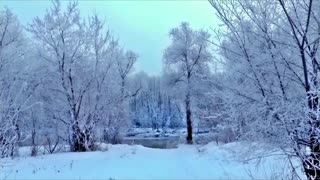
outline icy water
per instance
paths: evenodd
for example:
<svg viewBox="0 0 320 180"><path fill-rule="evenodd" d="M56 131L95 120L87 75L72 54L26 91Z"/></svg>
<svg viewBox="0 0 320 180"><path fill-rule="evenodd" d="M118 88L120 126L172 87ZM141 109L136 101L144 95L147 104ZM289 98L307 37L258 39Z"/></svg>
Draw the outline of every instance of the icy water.
<svg viewBox="0 0 320 180"><path fill-rule="evenodd" d="M140 138L134 137L128 137L123 139L123 144L128 144L133 145L131 144L141 145L145 147L154 148L164 149L168 149L177 148L177 147L179 143L180 137L176 136L178 137L152 137L144 138L138 137Z"/></svg>

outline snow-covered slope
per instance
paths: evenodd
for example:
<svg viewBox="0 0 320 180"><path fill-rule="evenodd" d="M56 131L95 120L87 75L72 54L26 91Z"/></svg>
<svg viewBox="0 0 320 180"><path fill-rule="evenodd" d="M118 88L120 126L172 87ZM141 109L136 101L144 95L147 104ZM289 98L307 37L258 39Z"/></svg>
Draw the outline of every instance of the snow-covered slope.
<svg viewBox="0 0 320 180"><path fill-rule="evenodd" d="M254 161L243 161L244 155L239 155L238 152L246 148L245 146L237 143L216 146L218 145L211 143L205 146L187 145L181 145L176 149L153 149L135 145L134 146L126 145L108 145L108 150L104 151L77 153L64 153L48 155L42 155L35 157L21 157L14 159L4 159L0 160L1 165L0 170L0 179L103 179L199 179L222 179L257 178L267 179L274 178L278 179L285 174L284 167L289 171L292 169L287 168L287 160L276 156L271 156L261 160L259 164Z"/></svg>

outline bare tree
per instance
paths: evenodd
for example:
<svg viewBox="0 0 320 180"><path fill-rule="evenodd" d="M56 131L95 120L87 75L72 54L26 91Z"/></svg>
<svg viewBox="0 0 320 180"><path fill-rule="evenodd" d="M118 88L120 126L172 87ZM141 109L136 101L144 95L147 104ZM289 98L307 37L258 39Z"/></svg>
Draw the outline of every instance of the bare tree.
<svg viewBox="0 0 320 180"><path fill-rule="evenodd" d="M119 55L116 59L118 73L119 73L121 80L121 98L124 99L127 95L125 91L125 85L127 77L132 70L133 70L133 66L137 60L138 56L134 52L130 51L127 51L124 55L121 49Z"/></svg>
<svg viewBox="0 0 320 180"><path fill-rule="evenodd" d="M210 36L208 33L202 30L198 31L195 31L191 29L188 23L182 23L179 27L175 28L170 31L170 35L172 43L165 51L164 55L165 63L168 67L168 71L174 74L174 83L182 82L184 85L185 97L184 101L185 105L186 120L187 126L187 143L191 144L193 143L192 134L192 82L200 78L199 74L201 74L202 70L207 67L211 59L211 55L208 50L209 45L208 40Z"/></svg>
<svg viewBox="0 0 320 180"><path fill-rule="evenodd" d="M18 143L22 141L20 128L21 118L21 114L29 108L29 101L32 95L32 91L36 86L27 83L24 78L24 54L27 49L23 47L26 43L22 33L22 29L15 15L8 9L0 10L0 89L0 105L1 103L0 112L0 149L1 157L6 156L12 156L16 155Z"/></svg>
<svg viewBox="0 0 320 180"><path fill-rule="evenodd" d="M89 57L87 53L90 51L90 33L87 33L85 24L81 20L77 6L77 3L69 3L67 9L63 12L59 1L54 1L52 9L41 20L38 16L30 26L29 30L47 52L42 55L45 59L54 64L57 69L60 87L54 87L53 90L62 94L65 98L65 107L67 107L69 112L69 116L67 121L60 119L69 125L69 138L70 146L72 151L82 151L91 150L94 145L93 136L92 132L94 127L94 122L86 108L84 108L84 102L88 95L89 90L93 84L93 78L91 73L87 74L90 68L84 69L88 62L84 60ZM80 74L87 77L80 77Z"/></svg>
<svg viewBox="0 0 320 180"><path fill-rule="evenodd" d="M130 125L129 120L129 98L138 94L139 88L133 92L128 91L126 86L127 79L129 75L133 70L134 65L137 60L138 56L134 52L130 51L125 52L121 49L117 45L115 58L116 64L115 68L117 72L117 74L120 78L120 92L118 98L116 98L116 102L114 103L114 107L116 110L109 118L109 123L107 127L105 134L105 140L112 143L120 143L123 135L122 134L125 129Z"/></svg>
<svg viewBox="0 0 320 180"><path fill-rule="evenodd" d="M224 33L221 42L217 44L228 65L226 70L237 75L229 75L237 80L232 82L229 87L224 86L235 94L239 101L229 96L229 100L235 101L232 106L234 110L230 117L237 115L236 120L244 131L244 134L257 138L259 131L263 132L263 138L276 142L283 148L290 146L294 149L295 156L301 159L306 175L310 179L318 179L320 174L318 157L319 151L318 135L319 130L318 109L318 61L319 55L318 51L319 41L319 3L311 0L302 2L293 0L263 1L229 1L211 0L211 4L215 9L219 18L227 28ZM277 136L278 132L286 132L286 135ZM247 119L254 119L249 123ZM256 123L254 128L249 127ZM302 102L307 98L307 103ZM251 128L254 132L249 133Z"/></svg>
<svg viewBox="0 0 320 180"><path fill-rule="evenodd" d="M295 151L300 158L302 158L304 169L308 179L320 179L320 155L319 157L320 151L319 135L320 130L319 109L319 96L318 73L320 68L318 58L319 60L318 50L320 42L320 17L318 13L320 4L315 2L315 9L313 0L309 0L304 4L294 1L287 2L282 0L278 0L281 7L290 26L291 33L290 34L295 41L300 57L303 71L304 84L307 100L307 109L306 118L308 129L307 131L299 129L294 133L294 140L295 144L294 147ZM311 152L309 154L303 153L303 147L305 146L309 147ZM305 11L299 11L300 8ZM315 31L315 37L313 34Z"/></svg>

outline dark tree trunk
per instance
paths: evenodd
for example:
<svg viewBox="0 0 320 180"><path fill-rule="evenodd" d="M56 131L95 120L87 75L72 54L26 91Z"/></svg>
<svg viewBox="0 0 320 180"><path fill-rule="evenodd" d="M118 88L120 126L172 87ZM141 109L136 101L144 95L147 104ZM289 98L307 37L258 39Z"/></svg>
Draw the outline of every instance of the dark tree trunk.
<svg viewBox="0 0 320 180"><path fill-rule="evenodd" d="M126 79L122 78L121 83L121 97L123 102L125 96L125 94L124 96L125 92L125 80Z"/></svg>
<svg viewBox="0 0 320 180"><path fill-rule="evenodd" d="M14 157L15 153L18 153L18 149L16 148L18 148L16 143L20 143L21 133L20 134L20 129L17 121L16 124L13 126L15 127L14 131L15 135L17 138L15 142L11 143L11 149L10 156L13 157Z"/></svg>
<svg viewBox="0 0 320 180"><path fill-rule="evenodd" d="M192 120L191 103L191 97L190 93L191 85L191 72L192 71L188 70L187 77L187 91L185 103L186 103L186 115L187 131L187 135L186 139L188 144L193 144L193 140L192 133L193 135Z"/></svg>
<svg viewBox="0 0 320 180"><path fill-rule="evenodd" d="M306 89L309 90L308 95L307 93L308 99L308 106L310 110L309 114L308 115L310 128L309 132L310 136L309 141L309 146L311 150L311 154L308 158L304 160L303 164L307 178L311 180L320 180L320 161L319 163L320 157L320 148L318 131L320 127L319 121L318 120L316 116L318 105L318 96L317 92L314 93L310 92L310 88Z"/></svg>
<svg viewBox="0 0 320 180"><path fill-rule="evenodd" d="M187 131L187 135L186 139L188 144L193 144L192 131L192 122L191 115L192 115L191 111L190 100L190 96L189 91L186 97L186 115Z"/></svg>
<svg viewBox="0 0 320 180"><path fill-rule="evenodd" d="M32 147L31 156L36 156L38 152L37 151L37 146L35 140L36 136L36 132L35 121L33 118L32 125L31 139Z"/></svg>
<svg viewBox="0 0 320 180"><path fill-rule="evenodd" d="M83 152L94 149L93 148L93 144L86 141L89 140L91 138L91 134L90 133L87 129L83 132L81 132L81 131L77 124L76 124L72 127L73 133L73 135L71 141L72 141L70 145L71 145L71 151L74 152ZM88 146L87 148L86 146L86 142Z"/></svg>

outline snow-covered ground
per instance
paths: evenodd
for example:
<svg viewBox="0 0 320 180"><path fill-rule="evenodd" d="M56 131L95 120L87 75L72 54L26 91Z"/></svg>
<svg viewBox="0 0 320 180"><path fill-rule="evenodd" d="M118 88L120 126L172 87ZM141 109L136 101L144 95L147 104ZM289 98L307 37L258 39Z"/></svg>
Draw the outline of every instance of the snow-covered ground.
<svg viewBox="0 0 320 180"><path fill-rule="evenodd" d="M212 142L204 146L196 145L180 145L175 149L154 149L136 145L105 145L107 150L102 151L79 153L62 153L47 155L40 155L36 157L29 157L24 154L15 159L4 159L0 160L1 165L0 170L0 179L252 179L271 179L269 178L279 179L284 177L286 171L292 171L288 166L288 160L283 156L269 156L258 161L256 160L245 161L245 159L255 159L254 150L254 146L245 145L238 143L233 143L222 145L216 145ZM246 155L245 152L249 152L250 156ZM271 152L276 154L278 152Z"/></svg>

